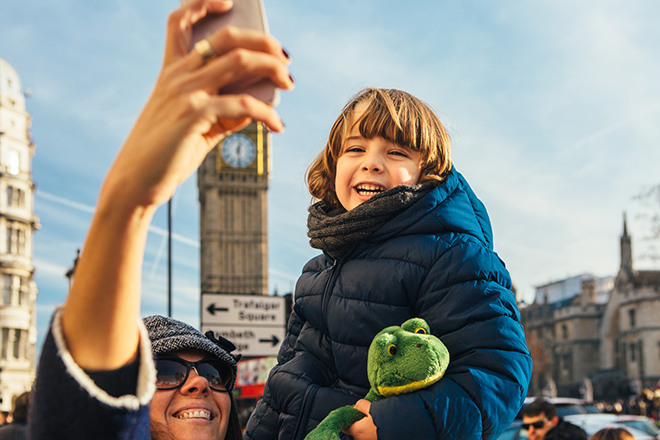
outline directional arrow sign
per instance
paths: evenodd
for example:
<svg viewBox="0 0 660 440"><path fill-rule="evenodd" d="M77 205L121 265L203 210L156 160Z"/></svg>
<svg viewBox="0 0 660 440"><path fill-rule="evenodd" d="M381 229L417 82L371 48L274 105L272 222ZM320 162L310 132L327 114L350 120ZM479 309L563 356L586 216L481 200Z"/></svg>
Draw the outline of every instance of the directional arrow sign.
<svg viewBox="0 0 660 440"><path fill-rule="evenodd" d="M251 327L260 326L275 326L285 328L285 298L277 296L245 295L231 295L207 293L202 293L202 308L201 324L218 324L225 325L229 324L246 325Z"/></svg>
<svg viewBox="0 0 660 440"><path fill-rule="evenodd" d="M271 335L273 336L269 339L259 339L259 342L262 343L269 343L273 345L271 346L276 346L279 342L280 341L275 335Z"/></svg>
<svg viewBox="0 0 660 440"><path fill-rule="evenodd" d="M230 340L236 345L237 349L235 353L239 353L245 356L253 356L257 357L266 356L273 356L277 355L282 340L284 339L285 331L284 327L277 328L261 327L241 327L221 325L214 325L202 324L202 333L212 329L218 335L220 335Z"/></svg>
<svg viewBox="0 0 660 440"><path fill-rule="evenodd" d="M216 311L221 312L227 312L230 310L226 307L216 307L215 303L211 303L207 308L207 309L210 314L215 316L215 313Z"/></svg>

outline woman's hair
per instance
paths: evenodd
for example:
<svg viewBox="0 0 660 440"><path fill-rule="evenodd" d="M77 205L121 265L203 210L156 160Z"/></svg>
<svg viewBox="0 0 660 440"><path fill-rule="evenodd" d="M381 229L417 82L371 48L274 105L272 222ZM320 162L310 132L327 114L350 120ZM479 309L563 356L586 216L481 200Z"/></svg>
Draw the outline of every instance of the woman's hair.
<svg viewBox="0 0 660 440"><path fill-rule="evenodd" d="M326 146L307 170L307 181L309 190L312 196L329 206L340 206L335 189L336 167L344 142L354 125L358 125L361 136L367 139L381 137L395 144L421 152L421 170L419 183L442 182L451 169L450 148L450 138L437 115L428 105L408 93L394 89L367 88L356 94L344 108L332 127ZM356 107L364 102L366 109L355 123L351 124Z"/></svg>
<svg viewBox="0 0 660 440"><path fill-rule="evenodd" d="M224 440L242 440L242 431L240 423L238 416L238 410L234 399L232 394L230 392L231 407L228 424L227 432Z"/></svg>
<svg viewBox="0 0 660 440"><path fill-rule="evenodd" d="M627 429L620 427L607 427L598 431L591 436L589 440L635 440L635 438Z"/></svg>

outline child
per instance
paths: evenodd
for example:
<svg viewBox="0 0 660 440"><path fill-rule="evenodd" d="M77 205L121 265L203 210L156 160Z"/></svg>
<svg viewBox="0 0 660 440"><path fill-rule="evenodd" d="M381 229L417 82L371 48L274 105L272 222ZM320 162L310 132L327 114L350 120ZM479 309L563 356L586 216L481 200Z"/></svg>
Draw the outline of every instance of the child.
<svg viewBox="0 0 660 440"><path fill-rule="evenodd" d="M427 320L432 332L449 348L451 360L444 378L426 389L374 402L360 400L356 407L368 416L345 431L357 439L448 439L495 438L511 422L522 405L531 373L531 363L507 269L493 250L491 228L486 209L451 163L449 138L437 116L425 103L399 90L366 89L350 101L333 126L326 147L309 169L308 183L312 196L320 201L309 208L308 228L311 245L324 253L306 264L296 287L294 308L276 366L271 372L264 393L248 423L245 438L259 440L279 438L302 440L332 409L355 402L369 390L366 368L368 347L374 335L382 329L417 316Z"/></svg>

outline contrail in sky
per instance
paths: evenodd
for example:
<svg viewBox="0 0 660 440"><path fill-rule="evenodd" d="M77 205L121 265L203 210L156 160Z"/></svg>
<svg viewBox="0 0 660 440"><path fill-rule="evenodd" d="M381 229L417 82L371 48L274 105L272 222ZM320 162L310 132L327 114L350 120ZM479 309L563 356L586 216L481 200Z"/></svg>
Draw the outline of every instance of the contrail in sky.
<svg viewBox="0 0 660 440"><path fill-rule="evenodd" d="M95 210L95 207L87 205L40 190L38 190L35 196L48 200L82 211L88 213L93 214ZM200 247L199 241L191 239L176 233L172 233L172 239L178 242L186 244L198 248ZM167 230L158 227L150 224L149 231L158 235L167 237Z"/></svg>

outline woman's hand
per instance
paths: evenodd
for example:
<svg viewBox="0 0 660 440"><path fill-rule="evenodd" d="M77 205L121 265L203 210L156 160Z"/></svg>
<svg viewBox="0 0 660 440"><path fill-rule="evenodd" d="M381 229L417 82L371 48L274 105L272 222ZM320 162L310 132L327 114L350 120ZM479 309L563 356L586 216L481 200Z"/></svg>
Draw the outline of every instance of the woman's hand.
<svg viewBox="0 0 660 440"><path fill-rule="evenodd" d="M278 114L268 105L248 95L219 95L217 90L245 79L266 78L279 88L290 89L294 85L287 68L288 60L277 40L261 33L233 28L221 29L208 39L217 56L205 62L195 50L189 51L193 24L210 13L223 13L231 9L232 2L220 0L193 0L171 14L169 19L164 62L152 94L107 175L100 193L95 214L77 266L73 285L63 309L62 318L63 331L71 355L82 368L97 370L115 369L131 361L136 356L139 337L138 327L142 265L147 231L156 208L169 199L178 185L197 169L207 154L222 137L245 126L252 120L263 121L270 130L278 132L284 128Z"/></svg>
<svg viewBox="0 0 660 440"><path fill-rule="evenodd" d="M293 89L293 82L286 67L289 61L278 42L271 37L255 31L235 28L222 28L208 39L217 56L206 63L195 50L189 52L193 24L208 14L226 12L231 8L232 2L220 0L194 0L170 14L163 67L151 96L108 175L105 187L109 189L120 187L125 196L128 190L138 198L129 202L144 206L161 204L168 200L177 186L197 169L208 152L225 136L244 127L252 120L263 121L271 131L280 132L284 127L279 117L272 107L249 95L218 95L217 91L244 78L267 78L276 86L283 89Z"/></svg>
<svg viewBox="0 0 660 440"><path fill-rule="evenodd" d="M360 399L355 405L356 409L364 414L366 416L343 431L344 433L352 436L356 440L377 440L377 429L369 412L371 404L368 400Z"/></svg>

